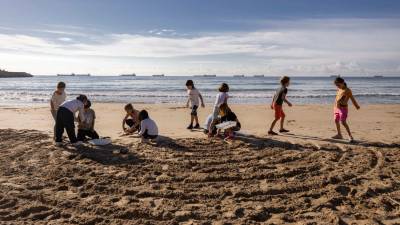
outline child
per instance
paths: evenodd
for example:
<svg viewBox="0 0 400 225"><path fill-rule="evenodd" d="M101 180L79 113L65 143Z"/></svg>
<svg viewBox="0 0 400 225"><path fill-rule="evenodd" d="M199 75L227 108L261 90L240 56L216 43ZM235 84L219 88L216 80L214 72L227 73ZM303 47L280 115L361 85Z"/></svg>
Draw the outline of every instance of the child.
<svg viewBox="0 0 400 225"><path fill-rule="evenodd" d="M95 111L89 107L91 107L91 101L90 103L89 99L84 107L84 115L85 121L83 122L79 120L78 133L77 137L78 141L85 141L86 137L87 136L91 138L92 139L99 139L99 135L97 133L94 129L95 121L96 118Z"/></svg>
<svg viewBox="0 0 400 225"><path fill-rule="evenodd" d="M79 110L79 117L80 121L85 122L84 111L84 106L87 102L87 97L84 95L79 95L76 99L67 101L61 104L57 112L56 127L56 145L61 147L62 143L62 136L65 128L67 132L70 141L73 145L77 146L83 143L78 141L75 133L75 126L74 124L75 118L74 114Z"/></svg>
<svg viewBox="0 0 400 225"><path fill-rule="evenodd" d="M219 92L216 97L216 101L215 102L213 112L213 121L208 128L209 134L209 136L213 136L212 131L213 130L216 123L218 121L219 109L222 104L227 103L228 97L229 97L227 93L228 91L229 93L229 88L228 84L224 83L222 83L218 90L219 90Z"/></svg>
<svg viewBox="0 0 400 225"><path fill-rule="evenodd" d="M234 133L235 131L239 131L241 129L241 125L236 115L230 108L227 104L228 103L223 103L220 107L219 111L220 119L221 123L232 121L237 122L236 126L225 130L225 136L226 136L225 140L229 140L234 138Z"/></svg>
<svg viewBox="0 0 400 225"><path fill-rule="evenodd" d="M340 121L345 128L350 138L350 142L354 142L354 140L350 131L350 129L346 121L348 114L348 101L350 98L352 102L356 109L359 111L360 107L352 94L352 91L348 88L346 83L343 78L339 77L337 77L334 82L334 83L338 89L337 88L337 93L335 101L334 110L334 118L338 134L332 137L334 139L343 139L340 128L340 122L339 124Z"/></svg>
<svg viewBox="0 0 400 225"><path fill-rule="evenodd" d="M156 139L158 136L158 128L154 120L150 119L147 111L146 110L142 110L139 114L140 128L139 135L140 135L142 139L141 138L142 143L147 142L149 139L152 140Z"/></svg>
<svg viewBox="0 0 400 225"><path fill-rule="evenodd" d="M286 76L283 76L280 80L281 86L276 92L271 104L271 110L272 108L275 112L275 118L270 127L270 129L268 132L269 135L276 135L278 134L273 131L273 129L277 121L280 119L280 128L279 132L281 133L290 132L284 128L285 113L283 111L283 102L287 103L290 108L293 105L287 100L286 96L288 91L287 87L289 86L290 82L290 78Z"/></svg>
<svg viewBox="0 0 400 225"><path fill-rule="evenodd" d="M54 121L56 121L57 115L57 111L59 107L66 99L66 95L65 91L66 85L64 82L59 82L57 85L56 89L53 93L51 99L50 98L51 113L53 117ZM54 136L56 132L56 127L54 124ZM55 136L54 137L55 139Z"/></svg>
<svg viewBox="0 0 400 225"><path fill-rule="evenodd" d="M186 107L189 107L189 103L190 101L191 115L191 120L190 124L187 128L187 129L191 129L196 128L194 129L199 129L200 127L197 114L197 110L199 106L199 98L201 102L201 106L204 108L205 107L204 103L203 98L199 91L195 88L194 83L192 80L187 80L186 85L187 89L188 99L186 105ZM193 128L193 123L195 120L196 124Z"/></svg>
<svg viewBox="0 0 400 225"><path fill-rule="evenodd" d="M123 131L127 134L131 134L138 130L139 130L140 126L139 117L139 111L135 109L131 103L130 103L126 105L125 106L124 108L126 112L126 115L123 120L122 123L122 127ZM125 127L125 124L128 125L128 128Z"/></svg>
<svg viewBox="0 0 400 225"><path fill-rule="evenodd" d="M204 125L204 131L203 129L204 134L208 135L209 134L209 130L208 129L210 128L213 121L213 114L211 113L206 119ZM216 125L221 122L217 119L214 124L214 126L213 130L211 131L212 135L215 135L217 132L217 128L215 126Z"/></svg>

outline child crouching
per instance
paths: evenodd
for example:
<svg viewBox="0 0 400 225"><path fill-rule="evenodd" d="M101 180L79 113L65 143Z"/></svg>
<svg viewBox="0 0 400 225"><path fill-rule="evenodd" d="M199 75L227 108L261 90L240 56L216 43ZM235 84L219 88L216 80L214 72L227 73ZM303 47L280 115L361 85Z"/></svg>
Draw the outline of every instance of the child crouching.
<svg viewBox="0 0 400 225"><path fill-rule="evenodd" d="M219 111L220 121L221 123L228 122L236 122L236 126L225 129L224 132L225 140L230 140L234 139L235 135L235 132L240 130L241 128L241 124L238 119L236 115L225 102L220 106ZM218 134L220 131L221 130L218 130Z"/></svg>
<svg viewBox="0 0 400 225"><path fill-rule="evenodd" d="M150 119L147 111L146 110L142 110L139 114L140 128L139 134L141 137L142 144L143 143L150 141L148 140L153 140L157 139L158 135L158 128L154 120Z"/></svg>
<svg viewBox="0 0 400 225"><path fill-rule="evenodd" d="M90 103L89 99L84 107L84 115L85 121L80 121L79 119L78 132L77 137L78 141L85 141L87 136L88 137L92 139L99 139L99 135L97 133L94 128L96 116L94 110L90 108L91 106L91 101Z"/></svg>

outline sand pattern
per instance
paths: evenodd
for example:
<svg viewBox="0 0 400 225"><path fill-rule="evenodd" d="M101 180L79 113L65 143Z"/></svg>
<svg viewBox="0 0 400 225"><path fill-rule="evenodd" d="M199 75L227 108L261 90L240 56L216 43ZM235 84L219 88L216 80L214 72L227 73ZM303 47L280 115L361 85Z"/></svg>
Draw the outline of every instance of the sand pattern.
<svg viewBox="0 0 400 225"><path fill-rule="evenodd" d="M102 147L83 146L77 150L68 147L56 148L47 134L32 130L16 130L6 129L0 131L0 222L12 224L40 223L53 224L203 224L262 224L302 223L317 224L400 224L400 144L365 143L361 145L352 145L332 143L320 144L295 144L264 139L244 138L229 145L220 140L196 139L162 139L158 145L115 144Z"/></svg>

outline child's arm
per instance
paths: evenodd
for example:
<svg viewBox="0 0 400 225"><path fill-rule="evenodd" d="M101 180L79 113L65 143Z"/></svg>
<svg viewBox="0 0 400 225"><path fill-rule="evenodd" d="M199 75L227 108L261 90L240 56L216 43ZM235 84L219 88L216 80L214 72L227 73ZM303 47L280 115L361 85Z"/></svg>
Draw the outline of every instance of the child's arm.
<svg viewBox="0 0 400 225"><path fill-rule="evenodd" d="M201 94L199 94L199 97L201 101L201 105L204 109L205 106L203 98Z"/></svg>
<svg viewBox="0 0 400 225"><path fill-rule="evenodd" d="M276 94L275 94L272 100L271 105L270 107L272 108L270 109L274 109L274 106L276 98Z"/></svg>
<svg viewBox="0 0 400 225"><path fill-rule="evenodd" d="M287 103L290 108L292 105L288 100L287 101L286 94L283 95L283 96L283 99L286 104Z"/></svg>
<svg viewBox="0 0 400 225"><path fill-rule="evenodd" d="M187 109L189 107L190 97L188 97L186 104Z"/></svg>
<svg viewBox="0 0 400 225"><path fill-rule="evenodd" d="M147 125L142 121L141 123L140 130L138 134L140 135L138 136L142 136L147 128Z"/></svg>
<svg viewBox="0 0 400 225"><path fill-rule="evenodd" d="M50 100L51 111L55 111L53 101L52 102L53 96Z"/></svg>
<svg viewBox="0 0 400 225"><path fill-rule="evenodd" d="M125 132L126 128L125 127L125 123L128 117L128 115L126 115L123 120L122 123L122 128Z"/></svg>
<svg viewBox="0 0 400 225"><path fill-rule="evenodd" d="M357 110L361 108L360 107L353 95L350 95L350 98L353 104L356 108Z"/></svg>

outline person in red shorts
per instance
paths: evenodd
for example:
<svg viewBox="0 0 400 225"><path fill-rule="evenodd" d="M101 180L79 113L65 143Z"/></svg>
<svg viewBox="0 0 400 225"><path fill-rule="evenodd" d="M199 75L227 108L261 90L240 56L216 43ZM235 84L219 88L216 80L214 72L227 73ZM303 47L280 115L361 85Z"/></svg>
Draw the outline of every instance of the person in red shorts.
<svg viewBox="0 0 400 225"><path fill-rule="evenodd" d="M279 133L284 133L289 132L288 130L284 129L284 126L285 114L283 110L283 102L287 103L290 108L293 105L287 100L286 96L288 91L288 87L290 83L290 78L286 76L283 76L280 81L281 85L281 86L276 92L273 99L271 105L271 110L272 108L275 112L275 118L272 123L268 132L269 135L279 135L273 131L275 125L278 120L280 120L280 128Z"/></svg>

